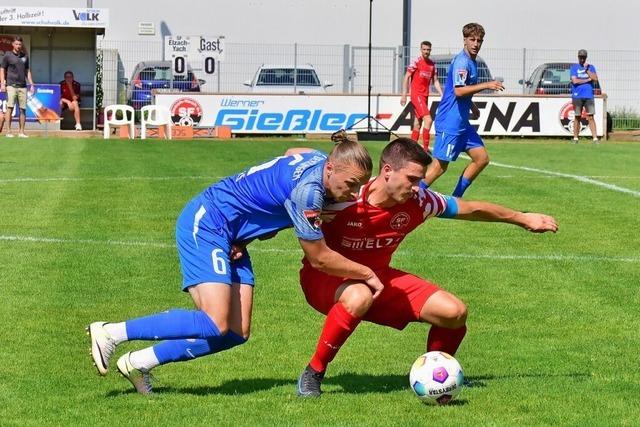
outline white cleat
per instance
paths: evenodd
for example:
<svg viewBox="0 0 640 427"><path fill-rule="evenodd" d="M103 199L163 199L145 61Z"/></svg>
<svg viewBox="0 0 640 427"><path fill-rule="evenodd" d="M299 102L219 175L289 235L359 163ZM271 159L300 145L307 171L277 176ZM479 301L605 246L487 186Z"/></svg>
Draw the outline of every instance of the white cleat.
<svg viewBox="0 0 640 427"><path fill-rule="evenodd" d="M91 355L99 374L103 376L107 374L110 357L113 355L116 347L116 343L107 332L104 328L105 322L95 322L90 324L87 330L91 340Z"/></svg>
<svg viewBox="0 0 640 427"><path fill-rule="evenodd" d="M131 364L130 359L131 351L118 358L117 365L118 370L124 377L130 381L138 393L145 395L153 394L151 382L152 378L150 371L136 368Z"/></svg>

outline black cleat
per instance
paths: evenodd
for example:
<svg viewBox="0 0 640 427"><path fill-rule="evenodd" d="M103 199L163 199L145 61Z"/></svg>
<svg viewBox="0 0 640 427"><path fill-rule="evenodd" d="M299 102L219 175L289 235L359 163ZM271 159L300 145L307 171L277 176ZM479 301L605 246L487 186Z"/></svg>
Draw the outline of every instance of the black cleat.
<svg viewBox="0 0 640 427"><path fill-rule="evenodd" d="M321 383L324 377L324 372L317 372L309 366L307 366L300 376L297 383L297 395L301 397L318 397L322 394L321 387Z"/></svg>

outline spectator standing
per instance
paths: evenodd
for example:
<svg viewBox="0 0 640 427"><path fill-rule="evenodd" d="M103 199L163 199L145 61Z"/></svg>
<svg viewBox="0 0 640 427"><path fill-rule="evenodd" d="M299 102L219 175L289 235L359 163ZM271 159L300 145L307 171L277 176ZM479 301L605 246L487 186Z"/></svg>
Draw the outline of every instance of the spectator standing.
<svg viewBox="0 0 640 427"><path fill-rule="evenodd" d="M573 133L573 143L578 143L579 139L578 136L580 131L582 111L585 110L588 121L588 125L592 134L593 142L598 144L598 140L594 118L595 111L594 94L594 82L598 82L598 78L595 67L587 62L587 51L581 48L578 52L578 63L571 66L570 72L572 88L572 101L574 108L575 115Z"/></svg>
<svg viewBox="0 0 640 427"><path fill-rule="evenodd" d="M19 36L15 36L12 43L12 50L5 53L0 66L0 91L7 91L7 108L4 117L0 117L0 133L6 120L8 125L7 137L13 137L10 131L13 109L17 101L20 112L19 121L19 130L18 137L26 138L25 130L27 97L27 81L31 86L33 91L34 85L29 64L29 59L23 48L23 39Z"/></svg>

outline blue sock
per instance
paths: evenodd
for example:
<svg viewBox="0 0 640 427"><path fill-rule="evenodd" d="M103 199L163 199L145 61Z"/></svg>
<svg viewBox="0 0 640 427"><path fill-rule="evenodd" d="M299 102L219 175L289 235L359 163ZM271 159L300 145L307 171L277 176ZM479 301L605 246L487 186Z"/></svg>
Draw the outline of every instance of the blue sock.
<svg viewBox="0 0 640 427"><path fill-rule="evenodd" d="M221 335L219 329L211 319L205 312L201 311L178 309L174 309L168 311L126 321L125 323L128 340L173 340L187 338L198 338L205 339L217 337Z"/></svg>
<svg viewBox="0 0 640 427"><path fill-rule="evenodd" d="M452 194L452 196L460 198L464 193L469 186L471 185L472 181L466 178L462 175L461 175L455 188Z"/></svg>
<svg viewBox="0 0 640 427"><path fill-rule="evenodd" d="M171 340L165 341L153 346L153 350L160 364L189 360L206 355L215 353L226 350L246 342L247 340L233 332L230 331L224 336L206 339L191 339Z"/></svg>

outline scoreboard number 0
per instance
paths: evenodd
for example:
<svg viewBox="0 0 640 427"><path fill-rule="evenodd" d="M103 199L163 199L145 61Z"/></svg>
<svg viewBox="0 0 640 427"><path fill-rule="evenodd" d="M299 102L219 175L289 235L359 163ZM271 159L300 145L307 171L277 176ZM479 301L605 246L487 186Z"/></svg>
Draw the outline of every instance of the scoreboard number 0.
<svg viewBox="0 0 640 427"><path fill-rule="evenodd" d="M205 73L210 74L214 74L216 69L215 58L208 56L204 58L204 69Z"/></svg>

